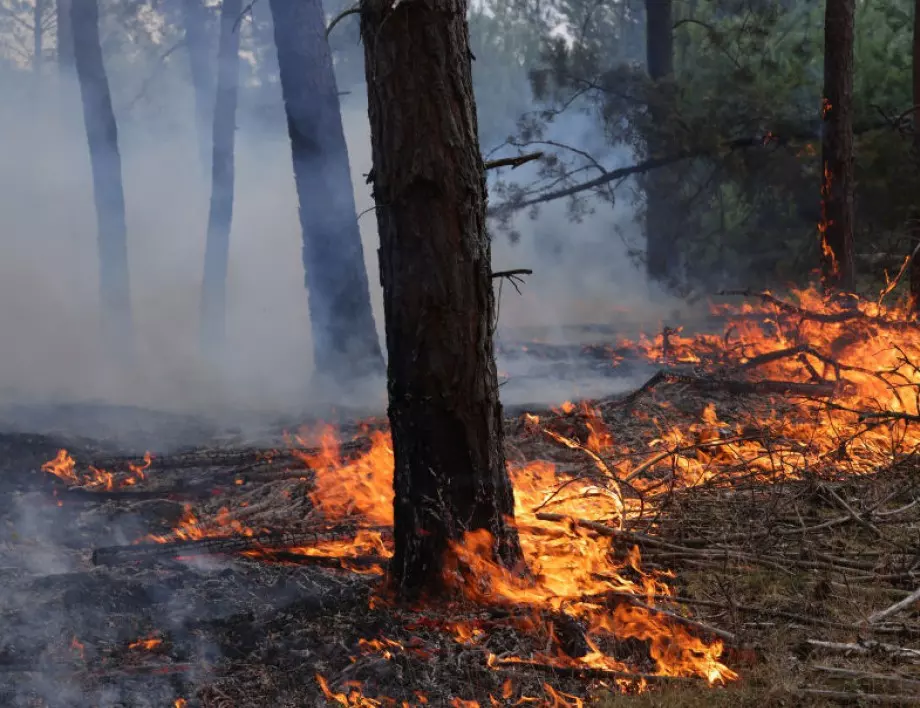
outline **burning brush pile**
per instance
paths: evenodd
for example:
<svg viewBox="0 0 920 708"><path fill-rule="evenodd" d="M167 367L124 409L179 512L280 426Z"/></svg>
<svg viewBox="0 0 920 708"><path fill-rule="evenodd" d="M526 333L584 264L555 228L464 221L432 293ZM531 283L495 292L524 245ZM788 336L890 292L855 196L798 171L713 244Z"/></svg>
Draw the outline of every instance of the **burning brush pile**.
<svg viewBox="0 0 920 708"><path fill-rule="evenodd" d="M272 447L201 450L172 455L98 459L62 449L42 468L53 477L54 508L155 504L147 530L133 541L95 547L84 573L95 578L128 572L134 583L151 582L187 592L183 601L205 608L219 596L234 610L210 619L194 616L159 627L155 610L131 628L160 653L160 672L196 675L169 697L183 705L499 706L510 705L580 706L595 700L641 700L676 685L716 697L751 682L798 705L842 700L911 703L920 692L920 589L920 480L915 472L920 420L920 334L904 312L853 298L829 302L806 290L787 300L752 292L742 306L716 308L726 325L721 333L690 336L668 328L655 338L608 343L612 364L645 359L662 369L629 395L527 413L506 422L509 466L515 489L516 523L531 574L522 578L488 562L489 535L475 532L452 546L446 569L450 597L411 608L392 601L383 580L391 552L393 450L381 420L351 430L309 426ZM126 640L100 640L81 670L84 684L125 664Z"/></svg>

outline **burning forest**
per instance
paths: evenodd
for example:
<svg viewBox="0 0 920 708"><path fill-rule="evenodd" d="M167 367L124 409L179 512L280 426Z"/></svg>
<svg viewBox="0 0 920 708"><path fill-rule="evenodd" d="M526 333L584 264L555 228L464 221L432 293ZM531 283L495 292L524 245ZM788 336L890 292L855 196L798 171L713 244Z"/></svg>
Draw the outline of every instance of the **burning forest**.
<svg viewBox="0 0 920 708"><path fill-rule="evenodd" d="M884 10L854 0L678 3L663 0L547 3L363 0L351 8L313 0L145 0L117 7L107 0L0 1L0 86L17 100L0 102L0 119L27 137L0 140L13 156L0 203L12 215L0 286L13 288L0 313L8 354L0 360L0 706L143 706L548 707L917 705L920 701L920 269L916 205L920 55L919 4L890 0ZM59 188L81 257L92 234L99 288L83 303L87 261L72 257L51 209L27 209L45 189L43 161L75 179ZM878 60L912 45L913 82ZM290 235L278 251L250 233ZM488 151L513 114L514 135ZM182 278L193 262L194 311ZM626 182L636 197L628 206L615 193ZM89 162L71 172L76 143Z"/></svg>
<svg viewBox="0 0 920 708"><path fill-rule="evenodd" d="M713 316L725 319L721 333L688 335L672 329L652 337L610 343L612 371L628 360L659 369L644 385L625 395L521 413L505 420L508 468L514 489L514 520L527 570L512 570L490 560L489 532L471 531L449 547L442 571L445 593L408 604L397 601L385 577L393 552L393 449L388 427L381 419L337 427L319 423L281 434L274 447L224 447L169 454L114 457L93 449L58 450L22 481L45 498L61 529L90 538L118 515L143 515L161 529L87 553L70 542L84 569L38 581L12 576L10 587L45 602L89 603L107 608L97 623L24 645L13 617L2 660L5 673L54 671L89 692L113 681L136 681L146 691L183 687L174 700L200 705L301 705L324 699L337 705L585 705L594 696L657 693L676 683L729 692L777 654L797 659L788 696L914 701L917 626L917 486L911 470L917 447L919 349L906 311L874 302L831 303L805 290L787 302L767 293L749 293L742 304L714 306ZM5 436L10 459L40 442ZM159 608L188 602L185 617L162 622ZM217 596L238 611L210 618L205 608ZM6 551L28 552L25 538Z"/></svg>

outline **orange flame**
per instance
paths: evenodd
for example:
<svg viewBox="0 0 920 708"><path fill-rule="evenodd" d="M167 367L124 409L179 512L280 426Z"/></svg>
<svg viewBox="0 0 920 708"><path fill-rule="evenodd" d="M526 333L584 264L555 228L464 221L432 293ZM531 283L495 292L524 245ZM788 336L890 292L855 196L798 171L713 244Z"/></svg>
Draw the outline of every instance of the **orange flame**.
<svg viewBox="0 0 920 708"><path fill-rule="evenodd" d="M44 463L40 469L54 475L63 481L71 485L94 489L100 488L109 491L121 487L130 486L145 479L145 472L150 466L152 462L151 452L146 452L144 456L144 463L140 465L128 464L131 476L118 478L111 472L88 465L89 473L77 474L75 461L66 449L60 449L55 458Z"/></svg>
<svg viewBox="0 0 920 708"><path fill-rule="evenodd" d="M150 638L141 639L133 642L128 645L128 649L135 649L152 650L161 645L163 639L155 637L148 637Z"/></svg>

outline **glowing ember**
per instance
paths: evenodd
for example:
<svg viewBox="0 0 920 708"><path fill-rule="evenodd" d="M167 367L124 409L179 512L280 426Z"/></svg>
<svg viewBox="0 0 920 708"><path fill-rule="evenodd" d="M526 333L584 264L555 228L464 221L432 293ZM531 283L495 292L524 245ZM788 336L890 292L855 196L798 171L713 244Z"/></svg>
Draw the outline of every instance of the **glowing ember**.
<svg viewBox="0 0 920 708"><path fill-rule="evenodd" d="M336 703L342 706L360 708L374 708L383 705L380 701L370 698L364 696L361 691L361 687L359 682L348 682L349 693L335 693L330 690L327 680L322 675L316 674L315 678L323 694L327 699Z"/></svg>
<svg viewBox="0 0 920 708"><path fill-rule="evenodd" d="M77 637L73 637L70 644L70 647L73 652L78 655L81 660L85 660L85 645L78 640Z"/></svg>

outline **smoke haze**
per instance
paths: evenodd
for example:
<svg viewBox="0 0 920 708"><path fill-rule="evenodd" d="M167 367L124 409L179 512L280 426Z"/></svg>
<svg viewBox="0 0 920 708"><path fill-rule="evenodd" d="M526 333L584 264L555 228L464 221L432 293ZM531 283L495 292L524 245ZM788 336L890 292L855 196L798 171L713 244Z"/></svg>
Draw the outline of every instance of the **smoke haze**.
<svg viewBox="0 0 920 708"><path fill-rule="evenodd" d="M77 88L63 85L48 65L39 88L26 72L0 72L0 91L17 99L0 102L0 215L4 243L0 263L0 333L0 405L94 401L200 414L301 412L310 408L307 387L313 363L294 181L279 89L265 122L241 117L237 137L235 198L228 281L227 348L222 362L202 362L199 356L198 315L210 186L199 164L192 91L185 81L187 58L181 50L172 54L152 82L139 68L134 76L122 66L109 72L119 129L127 209L130 273L138 353L135 372L113 372L101 350L96 229L90 167ZM566 325L582 323L622 324L624 336L658 328L674 304L653 293L630 260L617 229L637 230L626 189L614 210L605 205L578 224L567 220L564 203L545 204L536 220L522 213L514 221L523 238L513 246L504 234L497 234L493 246L494 269L533 268L521 297L507 284L502 289L499 337L507 341L528 338L571 342L577 336ZM377 264L376 223L365 175L370 169L369 134L361 86L343 98L343 111L377 329L383 336L383 315ZM633 162L628 152L612 153L586 116L576 114L556 122L552 137L598 153L607 167ZM514 390L512 398L526 401L555 400L565 391L534 387ZM366 402L382 411L385 392L382 386ZM126 110L146 81L145 96ZM495 130L514 133L514 123Z"/></svg>

